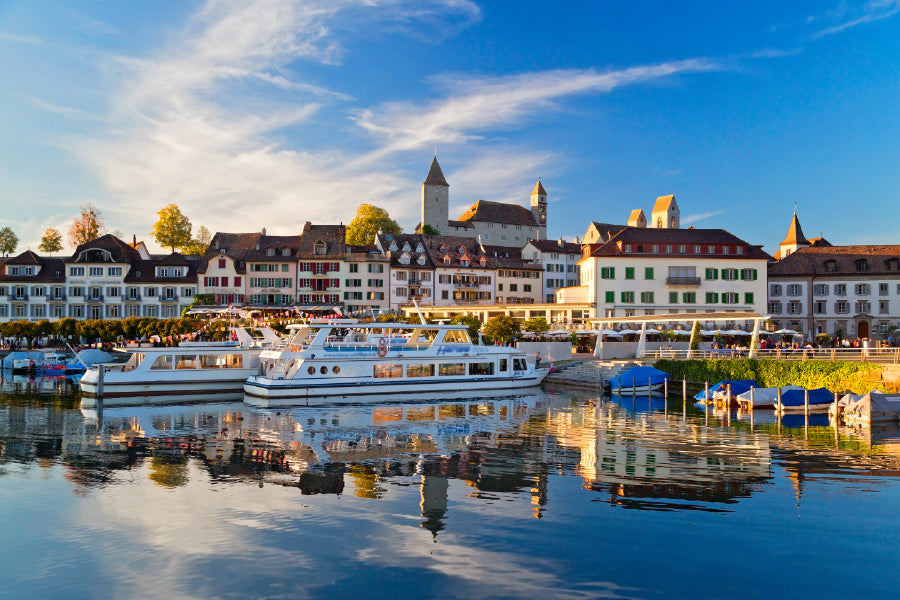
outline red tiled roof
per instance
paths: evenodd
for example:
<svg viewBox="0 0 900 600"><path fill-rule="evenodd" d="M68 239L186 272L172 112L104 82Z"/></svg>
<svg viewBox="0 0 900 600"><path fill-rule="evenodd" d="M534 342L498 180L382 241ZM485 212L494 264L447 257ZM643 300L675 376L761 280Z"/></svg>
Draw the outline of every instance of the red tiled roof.
<svg viewBox="0 0 900 600"><path fill-rule="evenodd" d="M479 200L474 204L460 217L459 221L473 221L510 224L515 225L538 226L530 209L514 204L502 203L483 200Z"/></svg>
<svg viewBox="0 0 900 600"><path fill-rule="evenodd" d="M900 276L900 245L857 245L851 246L808 247L799 249L768 267L769 277L791 277L815 275L817 277L833 277L885 275ZM859 269L857 263L862 260L866 261L865 272Z"/></svg>

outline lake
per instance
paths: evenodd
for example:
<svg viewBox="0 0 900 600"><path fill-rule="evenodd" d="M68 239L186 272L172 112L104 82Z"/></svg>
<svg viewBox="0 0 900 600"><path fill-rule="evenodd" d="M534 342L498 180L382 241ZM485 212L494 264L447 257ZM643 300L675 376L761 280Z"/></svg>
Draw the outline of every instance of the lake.
<svg viewBox="0 0 900 600"><path fill-rule="evenodd" d="M835 432L825 417L789 417L779 425L772 413L707 415L679 399L601 398L597 393L554 387L504 398L417 402L324 408L256 409L237 403L81 411L76 390L67 380L29 381L4 374L0 387L0 598L642 598L892 597L898 586L900 435L897 426Z"/></svg>

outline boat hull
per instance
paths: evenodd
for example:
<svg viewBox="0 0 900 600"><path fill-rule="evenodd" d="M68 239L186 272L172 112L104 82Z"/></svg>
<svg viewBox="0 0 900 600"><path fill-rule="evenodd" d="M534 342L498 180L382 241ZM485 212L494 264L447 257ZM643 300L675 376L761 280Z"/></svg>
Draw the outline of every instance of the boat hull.
<svg viewBox="0 0 900 600"><path fill-rule="evenodd" d="M217 377L202 378L193 373L194 377L164 380L122 380L117 377L118 373L113 372L105 374L103 385L103 406L130 406L154 404L174 404L183 403L240 401L243 395L243 385L247 378L258 371L255 367L251 369L234 369L227 378ZM81 379L82 407L89 408L97 406L98 389L96 378L96 371L90 371Z"/></svg>
<svg viewBox="0 0 900 600"><path fill-rule="evenodd" d="M374 403L395 400L402 401L405 393L420 399L427 398L446 399L470 395L474 392L486 395L502 395L511 391L540 385L548 371L541 370L525 376L501 379L471 378L436 381L415 380L399 382L361 381L357 382L333 382L326 385L300 385L294 380L270 380L258 377L250 377L244 385L244 403L261 407L305 405L319 405L345 403ZM390 395L391 399L384 399L385 395Z"/></svg>

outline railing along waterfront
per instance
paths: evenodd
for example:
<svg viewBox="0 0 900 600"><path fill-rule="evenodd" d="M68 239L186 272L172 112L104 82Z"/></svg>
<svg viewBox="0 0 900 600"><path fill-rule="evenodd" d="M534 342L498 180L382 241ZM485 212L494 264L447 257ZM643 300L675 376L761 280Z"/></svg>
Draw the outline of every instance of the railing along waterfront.
<svg viewBox="0 0 900 600"><path fill-rule="evenodd" d="M833 362L867 362L893 364L900 364L900 348L827 348L811 349L807 348L793 349L775 349L757 350L754 358L793 361L817 360ZM684 360L727 359L748 358L750 353L749 349L681 350L670 350L666 349L650 350L643 352L640 358L648 360L660 360L665 359Z"/></svg>

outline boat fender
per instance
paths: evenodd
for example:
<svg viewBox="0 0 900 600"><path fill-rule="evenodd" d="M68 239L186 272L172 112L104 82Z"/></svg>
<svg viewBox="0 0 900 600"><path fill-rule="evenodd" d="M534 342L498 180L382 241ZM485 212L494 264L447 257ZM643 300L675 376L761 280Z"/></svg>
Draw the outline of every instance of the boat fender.
<svg viewBox="0 0 900 600"><path fill-rule="evenodd" d="M382 358L386 356L387 352L387 348L384 346L380 345L377 350L377 355Z"/></svg>

